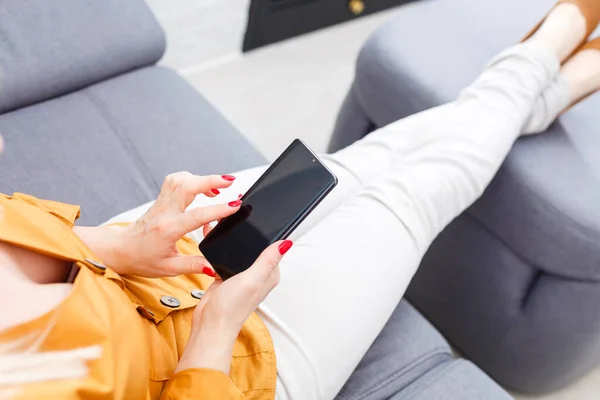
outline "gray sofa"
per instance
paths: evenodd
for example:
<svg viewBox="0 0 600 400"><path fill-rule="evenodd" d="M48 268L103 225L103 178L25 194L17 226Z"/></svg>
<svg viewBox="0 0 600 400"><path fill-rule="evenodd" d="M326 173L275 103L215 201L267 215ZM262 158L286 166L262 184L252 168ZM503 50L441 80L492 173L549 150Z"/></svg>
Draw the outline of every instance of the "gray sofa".
<svg viewBox="0 0 600 400"><path fill-rule="evenodd" d="M600 122L600 96L595 96L568 112L543 135L520 139L483 197L448 227L432 245L408 291L407 297L445 336L457 349L503 385L521 392L543 393L567 386L600 364ZM339 115L330 150L340 149L374 129L406 116L455 99L461 89L473 81L488 59L500 50L517 42L554 4L555 0L435 0L415 3L401 8L393 18L373 34L362 49L356 65L356 77Z"/></svg>
<svg viewBox="0 0 600 400"><path fill-rule="evenodd" d="M173 71L155 64L164 53L165 41L162 31L142 0L79 0L43 1L5 0L0 3L0 129L6 141L6 151L0 158L0 192L9 193L16 191L82 205L80 224L97 224L114 215L155 198L164 176L171 172L185 169L197 174L225 173L265 163L265 159L198 93ZM454 358L446 341L408 302L402 302L339 396L340 400L367 400L400 399L431 400L510 399L509 395L471 362Z"/></svg>

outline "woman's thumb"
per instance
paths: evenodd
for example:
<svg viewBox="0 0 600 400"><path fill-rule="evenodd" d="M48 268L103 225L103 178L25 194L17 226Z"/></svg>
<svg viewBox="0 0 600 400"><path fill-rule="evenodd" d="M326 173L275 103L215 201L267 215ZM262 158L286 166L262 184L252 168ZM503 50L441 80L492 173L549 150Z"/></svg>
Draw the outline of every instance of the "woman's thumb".
<svg viewBox="0 0 600 400"><path fill-rule="evenodd" d="M270 275L272 271L278 267L279 263L283 257L292 246L293 242L289 240L282 240L274 243L265 249L258 258L250 269L264 276Z"/></svg>

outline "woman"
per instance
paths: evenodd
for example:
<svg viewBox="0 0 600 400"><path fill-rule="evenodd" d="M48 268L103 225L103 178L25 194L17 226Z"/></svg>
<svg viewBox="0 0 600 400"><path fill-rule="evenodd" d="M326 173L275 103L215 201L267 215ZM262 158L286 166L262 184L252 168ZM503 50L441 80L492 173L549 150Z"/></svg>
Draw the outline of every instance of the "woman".
<svg viewBox="0 0 600 400"><path fill-rule="evenodd" d="M0 304L12 304L0 315L0 387L5 398L102 399L333 399L395 309L431 240L453 219L481 195L519 135L541 132L567 107L600 88L600 40L581 46L600 21L600 3L595 0L562 0L525 42L498 55L456 102L398 121L326 159L341 184L299 229L294 247L289 239L269 246L250 269L224 282L212 279L214 272L187 235L198 238L210 231L210 223L238 211L240 200L222 204L219 198L246 190L264 169L255 169L231 175L200 177L181 172L167 177L156 202L118 216L112 222L136 222L90 228L72 226L80 210L75 206L40 200L26 195L0 196Z"/></svg>

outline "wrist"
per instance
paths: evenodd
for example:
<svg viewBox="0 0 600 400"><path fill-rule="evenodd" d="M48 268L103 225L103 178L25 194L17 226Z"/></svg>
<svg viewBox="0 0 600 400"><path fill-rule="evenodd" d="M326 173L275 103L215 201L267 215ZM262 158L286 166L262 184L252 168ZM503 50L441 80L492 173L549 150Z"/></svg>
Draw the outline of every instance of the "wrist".
<svg viewBox="0 0 600 400"><path fill-rule="evenodd" d="M134 254L136 253L135 248L135 239L130 226L112 225L108 226L104 226L107 237L110 237L110 249L106 249L106 253L108 258L105 262L111 269L121 275L133 275L137 264Z"/></svg>
<svg viewBox="0 0 600 400"><path fill-rule="evenodd" d="M136 263L132 258L130 233L128 227L115 225L106 225L97 227L74 227L74 231L91 250L99 257L101 261L111 269L120 274L127 274Z"/></svg>

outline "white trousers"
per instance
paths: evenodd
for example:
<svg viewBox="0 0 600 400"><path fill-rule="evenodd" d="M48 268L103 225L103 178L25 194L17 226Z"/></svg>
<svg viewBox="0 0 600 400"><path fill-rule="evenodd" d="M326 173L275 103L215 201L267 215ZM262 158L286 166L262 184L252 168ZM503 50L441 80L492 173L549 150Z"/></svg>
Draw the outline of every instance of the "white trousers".
<svg viewBox="0 0 600 400"><path fill-rule="evenodd" d="M330 195L301 225L293 235L294 245L281 264L281 282L261 306L258 311L270 330L276 350L278 367L277 398L283 400L332 400L338 393L381 330L400 301L427 248L442 229L480 196L499 168L529 118L535 101L557 76L561 64L553 54L532 44L520 44L495 57L474 84L465 90L457 101L410 117L386 126L343 150L323 158L339 179L339 184ZM214 199L199 197L193 206L201 206L236 197L247 190L266 168L262 167L234 173L237 177L233 186ZM132 221L138 218L150 205L145 205L116 218ZM201 241L201 233L191 235Z"/></svg>

